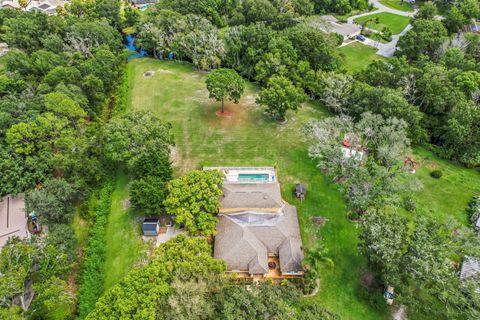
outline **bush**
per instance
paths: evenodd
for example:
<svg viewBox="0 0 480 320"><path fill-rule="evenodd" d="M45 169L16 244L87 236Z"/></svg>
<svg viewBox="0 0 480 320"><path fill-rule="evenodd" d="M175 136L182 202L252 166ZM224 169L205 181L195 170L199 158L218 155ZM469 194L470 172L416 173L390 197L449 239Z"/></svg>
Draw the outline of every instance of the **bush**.
<svg viewBox="0 0 480 320"><path fill-rule="evenodd" d="M105 273L104 265L105 263L105 232L108 216L110 209L110 199L115 185L110 181L105 184L101 191L91 214L94 218L94 223L89 232L89 242L87 246L80 279L79 299L79 319L84 319L95 306L97 300L103 292L103 288Z"/></svg>
<svg viewBox="0 0 480 320"><path fill-rule="evenodd" d="M443 174L441 170L435 170L431 172L430 175L433 178L437 179L441 178Z"/></svg>
<svg viewBox="0 0 480 320"><path fill-rule="evenodd" d="M475 195L468 205L467 212L469 219L473 224L475 224L480 214L480 195Z"/></svg>
<svg viewBox="0 0 480 320"><path fill-rule="evenodd" d="M416 210L416 203L414 199L410 197L407 198L403 200L403 206L407 211L411 212L415 212Z"/></svg>

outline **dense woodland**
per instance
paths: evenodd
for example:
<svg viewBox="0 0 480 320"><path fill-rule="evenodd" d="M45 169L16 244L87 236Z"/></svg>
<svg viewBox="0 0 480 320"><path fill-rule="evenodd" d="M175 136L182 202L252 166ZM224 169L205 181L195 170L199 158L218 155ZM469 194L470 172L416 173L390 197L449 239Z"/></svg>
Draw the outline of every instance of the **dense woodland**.
<svg viewBox="0 0 480 320"><path fill-rule="evenodd" d="M257 100L275 120L284 121L308 99L317 100L331 111L332 117L313 121L304 129L311 158L318 162L321 173L335 181L346 199L352 218L360 220L360 252L366 256L379 284L396 286L399 300L415 316L443 319L480 319L479 278L461 284L456 271L464 255L480 256L480 240L476 232L453 221L445 224L423 217L405 219L395 212L416 210L408 195L420 186L406 182L403 161L411 146L422 145L450 160L468 167L480 167L480 36L466 33L458 45L456 33L473 18L480 18L480 7L476 0L444 1L423 4L413 22L413 29L400 39L396 56L388 61L376 61L357 74L346 73L342 55L335 49L343 41L338 35L328 34L305 23L304 16L329 13L347 14L353 10L369 10L366 0L319 1L315 0L209 0L205 1L161 0L143 13L117 0L74 0L54 16L14 10L0 10L0 40L10 47L0 69L0 195L25 193L27 210L36 212L49 231L27 243L19 240L10 241L0 253L0 318L11 319L295 319L338 319L316 303L305 303L298 288L308 288L315 277L313 267L326 258L321 245L307 253L306 268L312 270L304 283L263 284L251 287L223 277L224 265L211 257L211 246L205 238L215 234L216 213L221 184L220 177L196 171L174 180L169 148L176 144L170 125L148 112L124 112L126 95L124 70L128 54L123 48L123 35L134 33L139 47L158 59L166 59L172 52L176 61L190 62L199 70L219 69L206 81L212 99L239 101L246 80L256 82L261 87ZM176 215L193 237L179 237L155 250L149 259L104 293L103 237L112 187L112 173L120 168L129 174L131 206L139 213L165 212ZM71 227L73 214L77 209L89 225L87 246L79 250ZM358 147L368 151L368 160L343 160L337 144L346 136ZM14 298L34 291L33 303L24 311ZM194 195L199 204L186 206Z"/></svg>

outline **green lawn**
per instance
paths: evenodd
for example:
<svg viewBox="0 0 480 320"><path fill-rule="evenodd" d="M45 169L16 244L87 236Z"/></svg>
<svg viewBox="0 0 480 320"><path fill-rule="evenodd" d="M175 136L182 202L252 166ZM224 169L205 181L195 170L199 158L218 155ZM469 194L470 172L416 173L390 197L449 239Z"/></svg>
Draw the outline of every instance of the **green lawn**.
<svg viewBox="0 0 480 320"><path fill-rule="evenodd" d="M250 84L238 106L227 103L226 109L234 114L229 118L219 118L215 114L220 105L209 99L204 82L205 74L192 71L190 65L146 59L137 59L128 64L131 69L130 86L132 92L129 103L129 109L154 111L161 119L172 123L176 142L176 155L174 163L177 175L205 165L229 166L242 165L262 166L261 165L277 166L280 181L285 199L298 206L299 216L304 242L308 246L311 240L312 229L311 216L319 215L330 219L322 230L327 246L335 263L335 269L322 272L321 293L315 297L321 304L340 315L342 319L386 319L385 311L376 311L359 298L359 272L365 265L365 260L357 254L357 231L355 225L346 218L346 209L342 198L333 185L327 183L307 154L307 146L302 142L301 129L308 119L326 117L326 112L317 104L306 104L297 114L288 114L288 122L284 125L280 125L264 116L263 110L254 104L256 88ZM309 191L305 202L299 203L292 198L292 188L297 181L305 182ZM153 77L145 78L142 73L149 70L156 72Z"/></svg>
<svg viewBox="0 0 480 320"><path fill-rule="evenodd" d="M380 3L390 8L391 8L402 11L409 12L413 12L414 10L411 4L406 0L380 0Z"/></svg>
<svg viewBox="0 0 480 320"><path fill-rule="evenodd" d="M376 49L370 46L365 45L359 42L355 42L337 49L344 55L344 59L345 67L348 71L352 73L360 71L368 66L372 62L376 60L380 60L387 59L383 57L376 54Z"/></svg>
<svg viewBox="0 0 480 320"><path fill-rule="evenodd" d="M255 103L256 87L249 85L239 105L226 104L227 110L233 113L231 117L217 117L214 112L219 109L219 104L210 100L204 85L205 74L193 71L191 65L147 59L137 59L129 63L130 81L129 110L151 110L164 120L172 124L176 142L174 163L177 175L205 165L231 166L240 165L273 165L277 167L283 196L287 201L297 206L304 245L309 247L313 240L314 228L310 216L323 216L329 220L320 231L335 263L333 270L322 270L320 294L309 300L316 300L330 310L340 315L341 319L388 319L388 310L375 310L367 301L361 299L360 275L365 266L365 260L357 252L358 237L355 224L348 220L344 201L334 185L327 182L307 155L307 145L302 141L301 128L309 119L325 117L329 115L319 104L308 103L295 114L287 114L288 122L284 126L269 120ZM416 194L417 208L430 211L442 220L450 215L465 223L464 208L475 191L480 191L480 174L473 170L460 167L441 159L422 149L414 148L414 157L419 163L418 172L412 176L420 179L426 188ZM292 197L293 184L300 181L306 184L308 191L306 200L302 204ZM116 192L118 199L123 199L127 192L124 188L126 181L121 180ZM442 169L444 176L436 181L429 176L430 171L437 168ZM148 70L155 71L154 77L146 78L142 74Z"/></svg>
<svg viewBox="0 0 480 320"><path fill-rule="evenodd" d="M410 18L408 17L398 15L386 12L378 13L361 17L355 19L354 22L358 24L361 24L368 20L378 18L378 23L371 22L367 23L366 27L372 29L379 30L377 31L382 31L384 27L388 27L393 34L397 34L401 33L410 22Z"/></svg>
<svg viewBox="0 0 480 320"><path fill-rule="evenodd" d="M143 243L140 237L139 227L128 210L125 206L125 200L128 199L128 187L127 189L128 178L122 174L117 174L116 186L111 198L111 207L106 230L106 253L105 264L106 272L104 288L106 290L118 282L134 265L138 261L142 254Z"/></svg>
<svg viewBox="0 0 480 320"><path fill-rule="evenodd" d="M449 216L454 218L461 223L467 224L467 216L465 210L467 204L472 198L475 193L480 193L480 172L460 166L439 158L431 152L419 148L415 148L413 154L415 159L419 165L417 172L415 175L425 187L417 193L414 198L418 208L435 217L441 221L445 222ZM444 175L439 179L435 179L430 176L430 172L434 170L441 170Z"/></svg>

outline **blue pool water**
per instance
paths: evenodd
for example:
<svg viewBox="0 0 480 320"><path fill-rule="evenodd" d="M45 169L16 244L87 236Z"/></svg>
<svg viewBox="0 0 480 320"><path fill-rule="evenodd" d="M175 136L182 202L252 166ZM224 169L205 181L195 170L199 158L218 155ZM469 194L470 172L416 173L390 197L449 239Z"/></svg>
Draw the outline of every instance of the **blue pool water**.
<svg viewBox="0 0 480 320"><path fill-rule="evenodd" d="M238 180L241 181L269 181L269 174L239 174L238 176Z"/></svg>

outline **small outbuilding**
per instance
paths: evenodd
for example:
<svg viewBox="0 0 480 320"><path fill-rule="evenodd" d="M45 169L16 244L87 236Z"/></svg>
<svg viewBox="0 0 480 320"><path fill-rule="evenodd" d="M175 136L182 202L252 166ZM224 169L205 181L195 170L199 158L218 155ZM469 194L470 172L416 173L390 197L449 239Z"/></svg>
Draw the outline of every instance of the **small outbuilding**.
<svg viewBox="0 0 480 320"><path fill-rule="evenodd" d="M296 198L301 200L302 202L305 198L306 192L306 189L304 185L300 183L297 183L295 186L295 194Z"/></svg>
<svg viewBox="0 0 480 320"><path fill-rule="evenodd" d="M160 227L160 223L159 219L144 219L142 226L142 232L144 236L157 236L159 233Z"/></svg>

